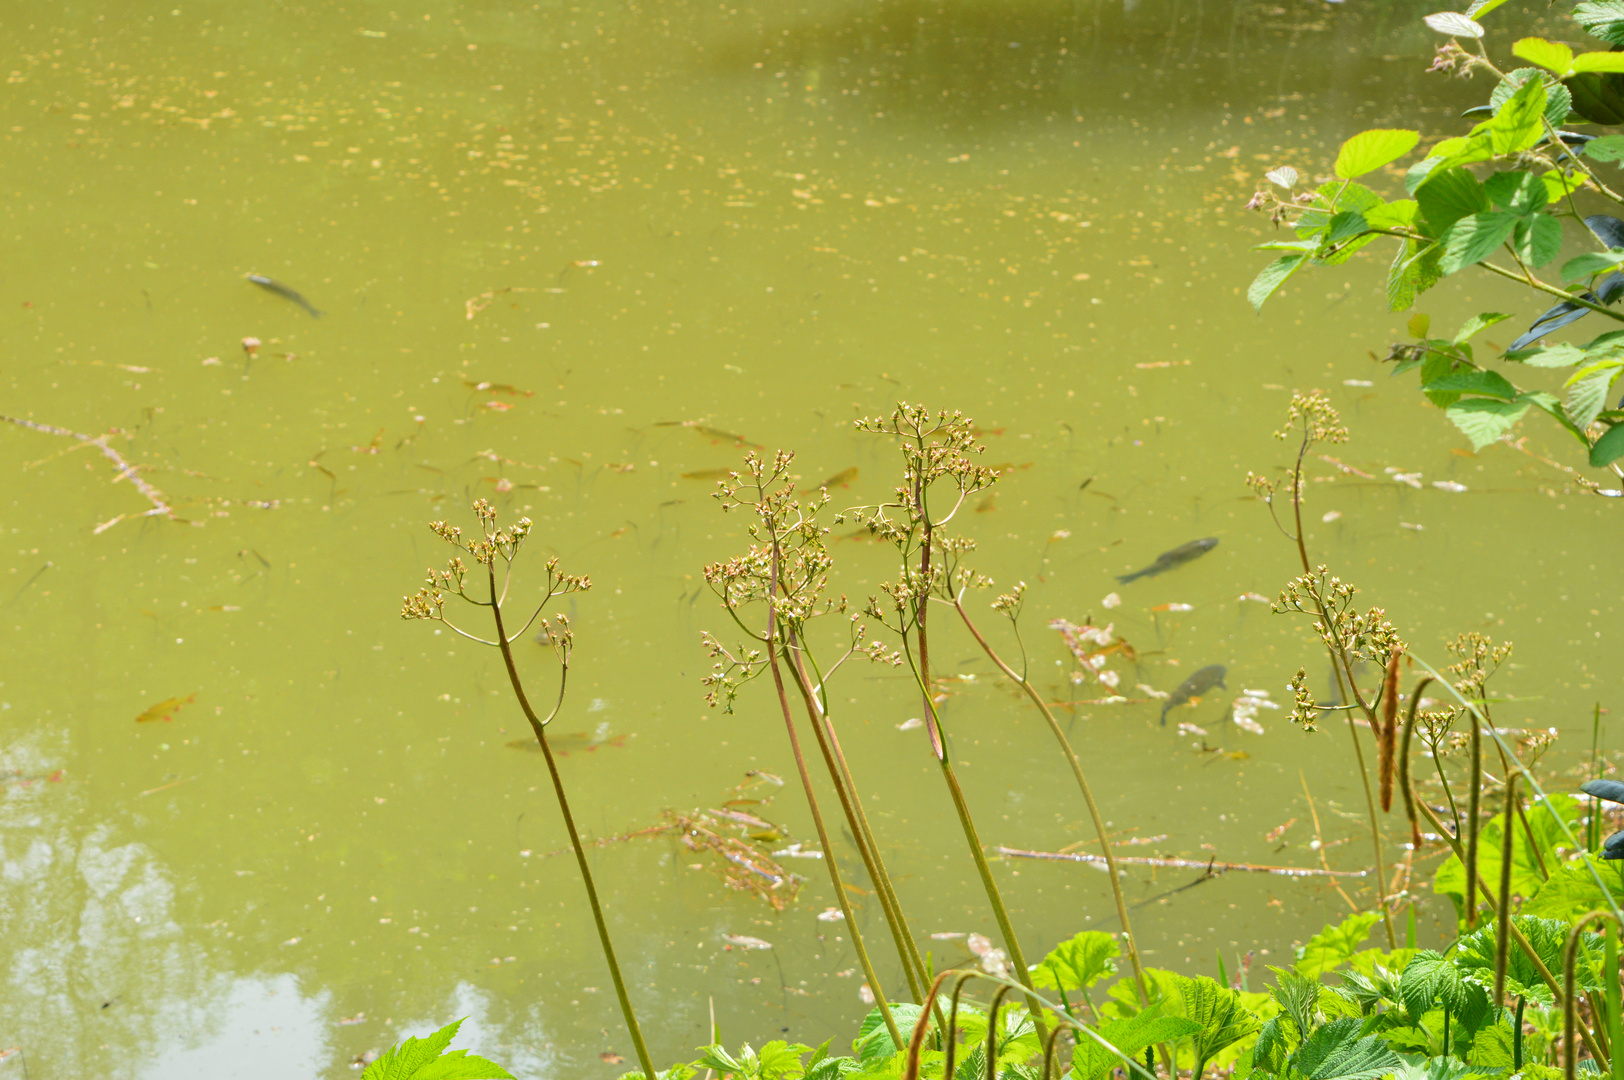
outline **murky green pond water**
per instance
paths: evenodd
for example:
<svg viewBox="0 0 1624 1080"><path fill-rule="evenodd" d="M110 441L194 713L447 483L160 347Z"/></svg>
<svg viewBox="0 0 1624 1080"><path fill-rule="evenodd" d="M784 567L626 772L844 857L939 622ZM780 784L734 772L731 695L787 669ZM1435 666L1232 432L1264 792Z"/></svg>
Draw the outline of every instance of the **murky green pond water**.
<svg viewBox="0 0 1624 1080"><path fill-rule="evenodd" d="M396 615L441 547L424 526L482 496L537 520L536 546L596 583L566 609L579 626L574 685L559 727L586 735L562 763L590 834L608 838L726 798L751 770L793 773L765 686L731 718L704 708L699 631L722 624L699 568L742 548L740 520L717 513L704 475L738 463L738 448L701 427L796 450L807 482L846 474L836 505L879 500L894 484L892 452L849 424L905 398L973 414L1009 478L970 516L988 574L1032 583L1025 638L1040 665L1065 657L1048 619L1110 619L1145 654L1130 678L1167 691L1201 665L1227 664L1231 693L1325 666L1300 629L1242 594L1274 595L1293 569L1291 551L1240 481L1286 460L1271 433L1293 388L1326 387L1356 431L1341 459L1364 473L1311 489L1311 541L1440 662L1443 637L1470 628L1519 641L1505 722L1563 728L1570 758L1587 742L1591 704L1618 699L1618 604L1595 571L1616 560L1616 509L1565 491L1561 474L1504 446L1478 456L1366 355L1402 333L1380 310L1375 263L1308 278L1255 317L1242 299L1265 224L1241 209L1263 169L1285 161L1313 173L1347 133L1406 120L1433 46L1410 9L1189 0L767 4L49 4L13 0L0 15L7 83L0 105L0 413L111 440L186 520L160 518L96 449L39 429L0 427L0 913L2 1077L345 1077L355 1056L462 1014L470 1044L534 1077L614 1076L632 1059L584 908L539 756L506 745L524 734L496 657ZM717 1021L726 1040L840 1036L863 1011L849 943L815 916L833 901L815 862L799 900L781 913L723 885L669 835L607 844L593 856L657 1059L685 1056ZM1216 693L1183 714L1206 738L1158 726L1155 703L1073 709L1069 722L1113 825L1146 842L1126 854L1315 866L1306 782L1335 867L1366 865L1346 735L1300 736L1274 711L1258 736L1221 725L1228 697ZM919 707L906 681L876 667L844 676L845 736L920 935L994 931L920 731L898 729ZM1088 838L1083 812L1044 732L963 637L941 632L939 670L963 676L944 712L987 843L1051 851ZM1249 950L1270 963L1344 907L1324 882L1232 873L1171 896L1198 871L1135 868L1128 883L1150 963L1208 970ZM1114 926L1103 876L1084 865L1006 860L996 865L1031 953L1085 926ZM1429 298L1435 320L1528 307L1519 295L1473 281ZM838 588L862 597L889 569L875 546L839 541ZM1198 563L1124 587L1113 578L1203 535L1221 543ZM791 787L759 812L805 843L813 831ZM288 283L323 317L244 280L250 272ZM550 687L549 652L527 641L526 674ZM927 939L939 964L965 960L962 938ZM879 911L858 897L883 963ZM772 950L732 949L724 935L764 938ZM1423 936L1441 912L1422 892Z"/></svg>

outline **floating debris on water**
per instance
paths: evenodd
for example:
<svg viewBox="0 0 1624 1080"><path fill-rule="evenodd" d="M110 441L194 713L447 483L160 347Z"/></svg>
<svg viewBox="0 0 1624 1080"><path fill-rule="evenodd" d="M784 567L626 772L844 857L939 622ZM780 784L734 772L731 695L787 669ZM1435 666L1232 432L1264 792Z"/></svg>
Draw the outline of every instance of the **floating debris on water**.
<svg viewBox="0 0 1624 1080"><path fill-rule="evenodd" d="M1205 737L1209 732L1205 729L1192 723L1184 722L1178 723L1178 730L1181 735L1192 736L1200 736Z"/></svg>
<svg viewBox="0 0 1624 1080"><path fill-rule="evenodd" d="M843 912L839 908L833 907L828 907L816 915L817 921L826 922L834 922L843 921L845 917Z"/></svg>
<svg viewBox="0 0 1624 1080"><path fill-rule="evenodd" d="M924 722L921 718L915 717L906 720L896 726L899 731L904 731L916 729L924 726Z"/></svg>
<svg viewBox="0 0 1624 1080"><path fill-rule="evenodd" d="M1250 601L1268 604L1273 604L1269 598L1254 592L1248 592L1240 595L1237 599L1239 601Z"/></svg>
<svg viewBox="0 0 1624 1080"><path fill-rule="evenodd" d="M767 950L773 947L770 943L762 939L746 935L724 934L722 939L730 945L749 950Z"/></svg>
<svg viewBox="0 0 1624 1080"><path fill-rule="evenodd" d="M1122 600L1119 594L1113 592L1106 595L1101 602L1102 607L1109 609L1113 609L1122 605Z"/></svg>
<svg viewBox="0 0 1624 1080"><path fill-rule="evenodd" d="M1416 531L1423 531L1425 525L1400 521L1398 524L1400 528Z"/></svg>
<svg viewBox="0 0 1624 1080"><path fill-rule="evenodd" d="M1422 488L1421 478L1423 474L1419 471L1405 473L1394 467L1389 466L1383 471L1395 481L1406 485L1418 490Z"/></svg>
<svg viewBox="0 0 1624 1080"><path fill-rule="evenodd" d="M1432 482L1432 486L1437 489L1453 493L1460 493L1468 490L1467 486L1456 481L1443 480Z"/></svg>
<svg viewBox="0 0 1624 1080"><path fill-rule="evenodd" d="M1343 516L1341 511L1332 510L1325 513L1321 519L1323 523L1331 523L1340 519Z"/></svg>

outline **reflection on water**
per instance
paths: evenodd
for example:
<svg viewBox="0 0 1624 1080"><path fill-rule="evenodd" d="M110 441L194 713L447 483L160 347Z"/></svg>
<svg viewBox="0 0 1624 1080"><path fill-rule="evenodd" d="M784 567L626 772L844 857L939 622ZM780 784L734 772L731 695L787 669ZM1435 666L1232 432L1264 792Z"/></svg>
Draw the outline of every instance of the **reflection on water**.
<svg viewBox="0 0 1624 1080"><path fill-rule="evenodd" d="M1476 457L1365 357L1403 328L1378 312L1381 268L1358 261L1285 292L1259 320L1241 299L1266 225L1239 210L1263 169L1287 162L1312 175L1348 132L1404 122L1434 44L1403 6L1164 1L611 6L381 5L10 5L0 18L14 46L0 116L8 275L0 279L1 413L59 430L0 425L7 556L0 568L0 766L5 934L0 1046L25 1045L30 1076L348 1075L356 1057L468 1013L462 1042L537 1076L611 1075L627 1046L568 860L542 773L493 657L394 615L440 550L423 525L483 497L537 520L536 544L597 584L568 605L578 647L561 732L583 734L563 766L591 837L621 837L715 800L754 771L792 770L763 700L725 718L703 708L698 631L722 625L698 570L743 543L706 495L749 446L796 448L803 480L827 483L837 506L880 500L896 481L891 451L849 426L905 397L972 413L1005 480L967 516L987 574L1030 583L1026 644L1091 764L1107 816L1148 855L1309 866L1305 776L1341 867L1360 867L1358 786L1331 737L1305 740L1269 711L1226 727L1230 696L1207 694L1164 731L1148 689L1101 707L1069 681L1049 619L1109 621L1139 652L1122 682L1166 693L1213 664L1236 694L1321 663L1295 627L1266 611L1292 560L1240 479L1283 460L1271 433L1292 388L1326 387L1356 432L1333 483L1312 486L1310 540L1423 646L1466 628L1519 640L1515 724L1581 726L1618 677L1595 661L1618 629L1615 604L1589 595L1607 524L1540 462L1500 447ZM636 835L595 849L596 870L657 1059L685 1056L717 1019L725 1038L825 1040L861 1013L853 961L816 872L784 913L730 889L671 836ZM990 932L901 677L851 670L847 748L920 935ZM945 635L932 648L953 683L944 710L988 844L1054 852L1088 836L1063 767L972 645ZM1180 893L1195 873L1148 869L1129 878L1150 963L1207 971L1215 951L1273 962L1341 904L1317 883L1228 875ZM1113 917L1103 881L1080 863L1002 862L999 871L1031 952ZM837 589L865 597L891 569L862 532L836 530ZM1513 301L1496 286L1468 281L1430 295L1438 324ZM1115 580L1202 536L1221 542L1199 560L1123 586ZM773 852L811 847L811 825L787 798L775 804ZM557 672L545 643L523 642L526 676L547 689ZM1442 132L1476 88L1452 84L1425 122ZM323 315L252 281L280 282Z"/></svg>

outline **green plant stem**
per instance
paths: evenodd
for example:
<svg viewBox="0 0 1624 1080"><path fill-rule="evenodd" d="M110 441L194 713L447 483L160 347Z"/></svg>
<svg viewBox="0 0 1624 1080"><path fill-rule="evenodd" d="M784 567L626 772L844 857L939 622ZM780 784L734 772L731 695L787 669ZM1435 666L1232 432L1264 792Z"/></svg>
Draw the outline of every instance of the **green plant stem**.
<svg viewBox="0 0 1624 1080"><path fill-rule="evenodd" d="M1613 1080L1624 1080L1624 1057L1618 1053L1621 1043L1620 1029L1621 1023L1621 1004L1618 941L1619 927L1615 921L1609 920L1605 930L1603 972L1603 985L1607 1011L1606 1028L1609 1049L1611 1056L1611 1069Z"/></svg>
<svg viewBox="0 0 1624 1080"><path fill-rule="evenodd" d="M1107 828L1079 760L1064 732L1049 708L1027 679L1014 671L991 646L972 621L962 604L962 592L955 596L953 603L964 624L983 651L1004 675L1019 686L1043 717L1060 746L1083 796L1102 848L1118 914L1128 946L1128 955L1143 999L1148 1003L1150 999L1149 987L1143 970Z"/></svg>
<svg viewBox="0 0 1624 1080"><path fill-rule="evenodd" d="M1575 1080L1577 1063L1576 1028L1582 1037L1586 1032L1577 1026L1576 966L1577 952L1585 926L1594 921L1604 920L1608 921L1609 945L1612 941L1611 932L1617 924L1617 918L1608 911L1591 911L1575 922L1569 933L1564 949L1562 1006L1564 1018L1564 1064L1566 1080ZM1616 946L1606 951L1612 953L1613 966L1604 973L1604 992L1617 1001L1618 985ZM1608 1059L1599 1053L1593 1041L1586 1037L1585 1041L1598 1065L1606 1066ZM1615 1022L1612 1018L1598 1017L1604 1025L1610 1025Z"/></svg>
<svg viewBox="0 0 1624 1080"><path fill-rule="evenodd" d="M1607 316L1618 321L1624 321L1624 313L1584 299L1576 294L1572 294L1544 282L1531 274L1526 276L1485 261L1478 264L1492 273L1526 285L1573 304Z"/></svg>
<svg viewBox="0 0 1624 1080"><path fill-rule="evenodd" d="M1469 929L1476 925L1476 898L1481 789L1481 751L1480 722L1475 713L1472 718L1470 776L1468 799L1466 855L1463 860L1466 877L1466 924Z"/></svg>
<svg viewBox="0 0 1624 1080"><path fill-rule="evenodd" d="M826 712L819 705L797 654L786 644L782 649L783 659L793 672L822 756L869 877L875 888L914 1000L923 1002L925 993L924 964L913 942L867 822L860 795L841 754L837 759L833 729Z"/></svg>
<svg viewBox="0 0 1624 1080"><path fill-rule="evenodd" d="M957 816L1008 952L1015 976L1026 990L1029 1010L1039 1037L1045 1039L1047 1032L1028 967L977 832L968 806L952 765L934 702L926 691L925 701L932 733L933 750L953 801ZM911 655L905 650L917 681L924 686Z"/></svg>
<svg viewBox="0 0 1624 1080"><path fill-rule="evenodd" d="M1507 923L1510 935L1553 993L1556 1007L1564 1007L1563 1003L1572 999L1558 982L1525 935L1513 920L1508 919ZM1454 855L1464 863L1464 849L1459 840L1449 834L1430 806L1417 797L1417 804L1432 825L1448 843ZM1599 1046L1590 1030L1585 1027L1579 1027L1579 1035L1598 1063L1608 1062L1608 1057ZM1486 900L1494 902L1486 883L1479 878L1478 885Z"/></svg>
<svg viewBox="0 0 1624 1080"><path fill-rule="evenodd" d="M624 1019L634 1044L640 1065L647 1080L656 1080L656 1074L617 959L584 848L579 835L556 762L545 735L545 722L539 719L529 703L516 668L509 640L505 632L492 563L487 563L491 593L490 605L495 623L496 637L515 696L543 752L556 797L585 888L603 953L609 968ZM563 699L568 667L567 662L562 666L558 702L548 720L556 715Z"/></svg>
<svg viewBox="0 0 1624 1080"><path fill-rule="evenodd" d="M777 542L774 546L773 584L769 594L768 654L770 666L792 752L808 803L843 921L894 1046L901 1048L904 1044L859 930L839 871L835 851L829 837L795 728L792 712L781 672L778 649L771 645L777 634Z"/></svg>
<svg viewBox="0 0 1624 1080"><path fill-rule="evenodd" d="M1354 746L1357 765L1365 798L1375 857L1376 893L1389 949L1396 949L1398 938L1387 900L1387 880L1385 858L1375 796L1371 788L1366 762L1351 711L1344 717ZM1292 503L1298 551L1305 576L1313 576L1306 549L1301 510L1301 481L1302 463L1309 445L1307 427L1292 473ZM1357 703L1375 731L1377 726L1374 710L1364 702L1354 682L1350 659L1340 645L1335 649L1328 648L1339 688L1344 689L1344 697ZM1316 590L1313 594L1321 625L1329 629L1335 625ZM1342 674L1347 674L1347 687L1342 688Z"/></svg>
<svg viewBox="0 0 1624 1080"><path fill-rule="evenodd" d="M1505 803L1496 932L1496 955L1494 985L1494 1005L1497 1010L1503 1009L1507 964L1509 957L1510 900L1515 831L1514 813L1516 805L1515 789L1517 776L1516 772L1508 772L1505 783Z"/></svg>

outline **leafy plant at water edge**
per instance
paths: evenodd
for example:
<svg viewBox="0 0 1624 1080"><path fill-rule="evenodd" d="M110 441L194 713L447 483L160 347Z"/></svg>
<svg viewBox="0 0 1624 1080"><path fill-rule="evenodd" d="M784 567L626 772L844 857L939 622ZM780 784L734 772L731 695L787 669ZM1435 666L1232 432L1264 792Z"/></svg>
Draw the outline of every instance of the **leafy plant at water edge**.
<svg viewBox="0 0 1624 1080"><path fill-rule="evenodd" d="M493 1062L463 1050L447 1050L463 1020L458 1020L423 1038L409 1038L391 1048L367 1066L360 1080L514 1080L512 1074Z"/></svg>
<svg viewBox="0 0 1624 1080"><path fill-rule="evenodd" d="M1499 66L1487 56L1481 19L1501 3L1478 0L1465 15L1447 12L1426 17L1429 27L1450 37L1439 49L1432 70L1469 76L1482 71L1495 81L1487 104L1470 112L1481 117L1466 133L1435 144L1403 172L1404 196L1389 199L1362 181L1379 172L1392 172L1421 142L1415 130L1372 130L1355 135L1342 145L1328 181L1308 188L1291 167L1276 168L1249 205L1289 228L1295 238L1266 241L1257 249L1281 253L1253 281L1247 297L1259 309L1283 284L1308 266L1337 266L1380 238L1397 240L1387 278L1386 303L1393 312L1410 309L1418 295L1451 275L1475 267L1558 301L1537 317L1501 358L1518 369L1573 369L1556 391L1519 385L1475 356L1471 340L1484 329L1514 316L1496 312L1475 316L1449 337L1430 337L1426 315L1411 319L1412 344L1394 345L1388 357L1397 372L1418 369L1423 393L1470 439L1475 450L1506 436L1531 408L1545 413L1584 447L1587 464L1624 476L1624 406L1608 409L1609 396L1624 369L1624 331L1607 332L1584 344L1541 345L1544 336L1591 314L1624 323L1624 313L1613 306L1624 293L1624 219L1610 214L1581 214L1578 198L1624 204L1624 195L1608 184L1603 165L1624 161L1624 135L1597 135L1569 130L1574 126L1624 124L1624 54L1606 51L1575 52L1567 45L1530 37L1515 42L1513 56L1533 66ZM1624 11L1612 0L1593 0L1572 9L1579 27L1617 49L1624 36ZM1564 247L1564 221L1576 226L1567 232L1593 249L1561 263L1558 283L1536 273L1556 260Z"/></svg>

